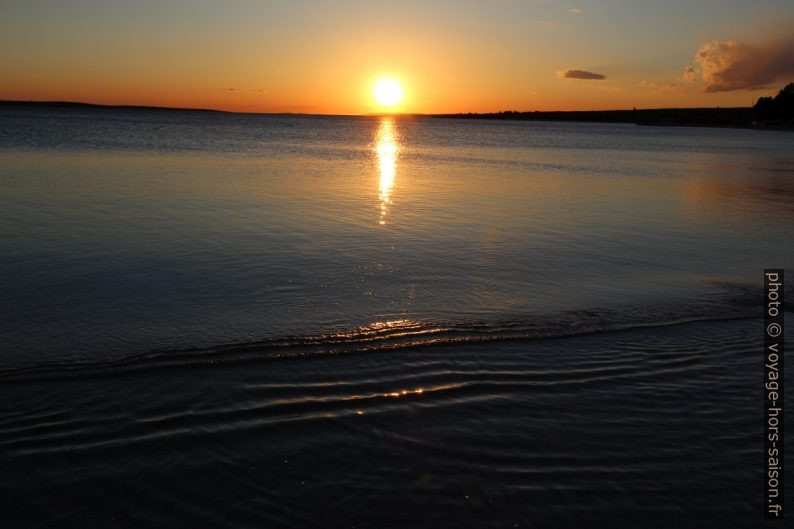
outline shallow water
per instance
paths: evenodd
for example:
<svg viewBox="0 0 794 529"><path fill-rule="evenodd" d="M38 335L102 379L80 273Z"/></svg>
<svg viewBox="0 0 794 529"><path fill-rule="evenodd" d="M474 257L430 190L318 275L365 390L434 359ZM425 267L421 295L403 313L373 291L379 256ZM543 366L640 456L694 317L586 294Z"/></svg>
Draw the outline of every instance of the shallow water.
<svg viewBox="0 0 794 529"><path fill-rule="evenodd" d="M6 475L3 512L30 526L315 526L526 527L599 522L599 526L753 526L761 517L760 299L763 268L791 268L794 257L794 136L787 132L567 123L466 121L428 118L368 118L240 115L196 112L6 109L0 109L0 385L0 461Z"/></svg>
<svg viewBox="0 0 794 529"><path fill-rule="evenodd" d="M0 449L4 471L3 512L22 527L154 527L530 527L587 526L610 527L760 527L763 510L760 388L762 320L745 319L627 330L572 338L413 348L386 353L268 360L239 366L184 368L123 375L76 377L67 381L6 384L0 411Z"/></svg>

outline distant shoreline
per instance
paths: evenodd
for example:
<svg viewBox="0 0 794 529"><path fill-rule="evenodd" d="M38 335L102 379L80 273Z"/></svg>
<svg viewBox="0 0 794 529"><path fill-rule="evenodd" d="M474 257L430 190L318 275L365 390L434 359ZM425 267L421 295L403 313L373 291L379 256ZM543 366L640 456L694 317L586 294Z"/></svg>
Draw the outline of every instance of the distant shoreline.
<svg viewBox="0 0 794 529"><path fill-rule="evenodd" d="M168 107L137 105L110 105L79 102L63 101L35 101L13 100L0 100L0 108L7 107L15 107L61 108L80 109L102 109L125 110L145 110L168 111L189 111L219 113L231 113L227 111L213 109Z"/></svg>
<svg viewBox="0 0 794 529"><path fill-rule="evenodd" d="M779 130L792 130L792 127L769 125L755 121L752 107L697 107L695 108L666 108L621 110L523 111L509 111L486 113L408 114L393 114L400 117L421 117L455 119L526 121L582 122L595 123L620 123L640 125L739 128ZM0 108L14 107L66 109L126 110L198 112L228 114L281 115L375 117L389 114L361 114L344 115L277 112L240 112L212 109L151 106L141 105L111 105L65 101L38 101L0 100Z"/></svg>
<svg viewBox="0 0 794 529"><path fill-rule="evenodd" d="M434 114L430 117L456 119L477 119L517 121L585 122L592 123L618 123L651 126L704 127L774 130L794 130L791 126L786 125L766 123L758 120L752 107L699 107L695 108L667 108L620 110L568 111L535 111L523 112L509 111L494 113Z"/></svg>

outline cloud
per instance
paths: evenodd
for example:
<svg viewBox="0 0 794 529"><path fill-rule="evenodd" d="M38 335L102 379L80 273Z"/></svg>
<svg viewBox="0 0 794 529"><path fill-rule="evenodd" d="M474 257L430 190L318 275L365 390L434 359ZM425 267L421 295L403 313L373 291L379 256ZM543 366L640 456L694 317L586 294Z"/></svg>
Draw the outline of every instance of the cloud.
<svg viewBox="0 0 794 529"><path fill-rule="evenodd" d="M689 66L685 68L685 69L682 75L682 80L688 83L694 83L697 79L697 71L694 66Z"/></svg>
<svg viewBox="0 0 794 529"><path fill-rule="evenodd" d="M777 81L786 80L794 75L794 21L787 24L788 32L781 37L772 37L759 44L750 44L734 41L714 41L703 45L694 56L700 68L702 77L706 84L705 88L706 92L721 92L739 90L750 90L766 88Z"/></svg>
<svg viewBox="0 0 794 529"><path fill-rule="evenodd" d="M605 80L607 76L600 74L591 72L583 70L575 69L570 69L566 70L557 71L557 76L561 78L572 79L597 80Z"/></svg>
<svg viewBox="0 0 794 529"><path fill-rule="evenodd" d="M569 12L575 14L582 14L583 12L583 10L579 8L575 7L573 7L568 9Z"/></svg>
<svg viewBox="0 0 794 529"><path fill-rule="evenodd" d="M263 93L267 93L268 91L263 89L249 88L226 88L227 91L246 91Z"/></svg>

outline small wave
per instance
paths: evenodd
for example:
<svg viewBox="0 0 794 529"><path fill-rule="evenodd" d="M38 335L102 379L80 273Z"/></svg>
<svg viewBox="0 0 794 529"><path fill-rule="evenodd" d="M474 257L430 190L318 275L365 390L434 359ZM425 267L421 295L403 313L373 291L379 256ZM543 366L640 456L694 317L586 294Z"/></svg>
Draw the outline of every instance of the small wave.
<svg viewBox="0 0 794 529"><path fill-rule="evenodd" d="M708 320L719 320L758 317L761 298L757 289L739 288L727 295L650 306L619 309L599 308L561 312L556 314L533 314L499 320L437 321L394 320L377 322L347 330L322 334L223 344L207 347L156 350L108 359L69 360L0 368L0 381L5 383L113 376L153 371L265 361L380 352L393 352L424 347L456 346L491 342L548 339Z"/></svg>

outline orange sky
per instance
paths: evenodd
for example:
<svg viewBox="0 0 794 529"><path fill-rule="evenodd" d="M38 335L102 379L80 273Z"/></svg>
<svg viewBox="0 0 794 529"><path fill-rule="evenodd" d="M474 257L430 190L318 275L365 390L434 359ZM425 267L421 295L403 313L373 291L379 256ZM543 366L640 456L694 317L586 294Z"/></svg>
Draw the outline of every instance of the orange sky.
<svg viewBox="0 0 794 529"><path fill-rule="evenodd" d="M770 34L788 34L794 10L790 2L665 2L590 1L571 3L538 0L481 2L457 1L382 3L353 0L276 2L142 1L135 2L30 0L3 5L0 26L0 99L85 101L97 103L216 108L235 111L361 114L382 111L371 98L371 85L384 74L399 79L406 93L398 112L425 113L689 106L746 106L780 88L794 71L742 72L742 66L755 62L738 43L764 54Z"/></svg>

